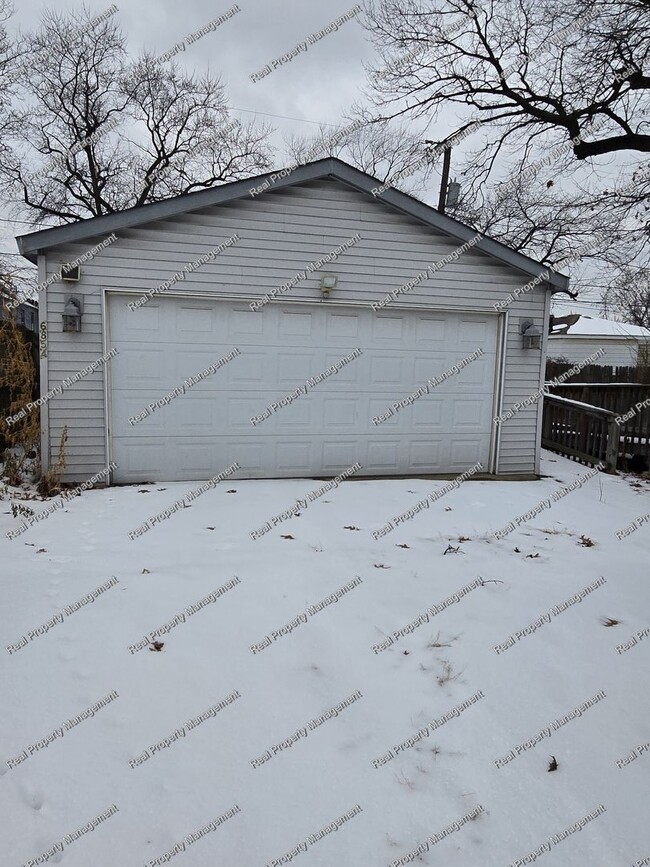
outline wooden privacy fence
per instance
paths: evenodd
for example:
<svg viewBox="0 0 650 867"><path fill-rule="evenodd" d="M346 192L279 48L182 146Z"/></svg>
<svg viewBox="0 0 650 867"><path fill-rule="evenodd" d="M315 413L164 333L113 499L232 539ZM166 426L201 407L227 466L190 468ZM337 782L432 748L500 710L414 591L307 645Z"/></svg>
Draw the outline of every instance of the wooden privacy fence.
<svg viewBox="0 0 650 867"><path fill-rule="evenodd" d="M566 398L609 410L621 415L626 414L629 410L650 397L650 384L626 383L575 383L571 382L558 385L547 384L549 392L557 396Z"/></svg>
<svg viewBox="0 0 650 867"><path fill-rule="evenodd" d="M603 462L609 472L615 472L617 468L626 469L624 454L642 455L650 464L650 407L626 407L625 414L556 395L548 394L544 398L542 446L591 465Z"/></svg>
<svg viewBox="0 0 650 867"><path fill-rule="evenodd" d="M588 365L567 379L571 383L579 382L604 383L612 383L616 382L629 383L650 384L650 365L636 366L618 366L593 364L595 365ZM545 380L550 381L568 371L574 364L552 360L547 360Z"/></svg>

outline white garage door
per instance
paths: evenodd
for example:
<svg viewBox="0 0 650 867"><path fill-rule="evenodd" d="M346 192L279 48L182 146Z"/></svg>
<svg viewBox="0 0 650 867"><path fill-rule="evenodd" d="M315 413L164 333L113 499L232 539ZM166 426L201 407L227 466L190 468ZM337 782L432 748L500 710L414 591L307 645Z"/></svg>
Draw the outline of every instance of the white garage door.
<svg viewBox="0 0 650 867"><path fill-rule="evenodd" d="M239 478L332 476L358 462L363 470L356 475L389 475L463 472L479 461L488 467L492 423L496 352L496 317L488 315L356 308L330 304L272 303L253 313L245 302L171 298L156 299L137 310L128 310L126 295L110 296L109 346L118 349L111 371L111 458L117 463L116 482L208 479L237 461L242 468ZM393 405L480 348L482 356L380 424L372 423ZM191 378L234 351L232 360L135 424L129 422ZM319 382L319 376L360 348L362 352Z"/></svg>

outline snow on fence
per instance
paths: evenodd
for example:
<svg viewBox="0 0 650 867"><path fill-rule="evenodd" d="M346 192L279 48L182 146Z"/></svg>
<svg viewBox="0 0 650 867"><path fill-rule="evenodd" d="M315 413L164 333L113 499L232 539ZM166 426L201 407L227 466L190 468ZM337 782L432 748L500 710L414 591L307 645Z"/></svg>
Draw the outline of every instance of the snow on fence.
<svg viewBox="0 0 650 867"><path fill-rule="evenodd" d="M589 465L595 465L602 461L610 472L615 472L617 468L628 469L625 459L626 455L638 456L637 463L628 468L638 470L650 462L650 391L646 386L635 403L627 403L620 411L552 394L545 395L542 431L542 446Z"/></svg>

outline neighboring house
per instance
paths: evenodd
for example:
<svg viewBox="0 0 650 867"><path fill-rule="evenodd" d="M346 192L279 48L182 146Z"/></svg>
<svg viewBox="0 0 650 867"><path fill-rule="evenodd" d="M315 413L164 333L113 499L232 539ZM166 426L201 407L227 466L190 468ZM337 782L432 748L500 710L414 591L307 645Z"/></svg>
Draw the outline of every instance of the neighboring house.
<svg viewBox="0 0 650 867"><path fill-rule="evenodd" d="M34 332L38 332L38 303L29 299L19 304L13 310L13 316L15 321L29 330ZM0 320L1 322L4 314L4 306L0 303Z"/></svg>
<svg viewBox="0 0 650 867"><path fill-rule="evenodd" d="M582 314L577 322L569 326L568 331L564 334L550 334L547 352L549 359L565 358L572 363L580 362L603 348L604 354L594 363L599 365L636 366L650 363L650 330L642 327L589 316ZM562 314L575 311L562 308ZM560 315L559 311L554 310L555 315Z"/></svg>
<svg viewBox="0 0 650 867"><path fill-rule="evenodd" d="M476 239L473 229L390 187L379 195L377 179L330 157L298 168L279 179L266 175L23 236L17 239L20 252L39 267L41 321L48 324L47 348L42 350L42 394L115 349L116 356L45 402L42 408L43 466L55 459L63 426L68 425L65 480L82 481L115 462L112 482L209 479L237 461L240 478L329 477L359 463L358 476L459 474L481 461L487 473L529 479L539 473L542 402L533 400L501 426L493 418L538 391L544 380L547 323L552 291L567 289L569 279L487 237ZM62 315L71 295L83 302L80 333L63 331ZM60 270L108 240L108 244L81 266L78 283L61 282ZM542 347L523 349L523 322L535 323ZM386 411L444 373L445 379L388 416ZM185 382L232 352L232 359L191 387ZM479 356L456 375L447 371L479 349ZM412 279L411 286L380 310L378 303ZM504 297L528 283L527 289L505 310ZM162 285L167 288L138 307L139 296ZM164 398L169 403L143 417L150 404ZM272 291L274 300L253 310Z"/></svg>

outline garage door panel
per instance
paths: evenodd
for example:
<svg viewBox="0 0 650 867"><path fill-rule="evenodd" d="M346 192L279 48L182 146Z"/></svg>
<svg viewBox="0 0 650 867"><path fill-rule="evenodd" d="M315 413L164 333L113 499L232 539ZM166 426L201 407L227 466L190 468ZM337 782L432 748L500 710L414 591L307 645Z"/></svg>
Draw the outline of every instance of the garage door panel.
<svg viewBox="0 0 650 867"><path fill-rule="evenodd" d="M268 370L268 358L265 352L247 350L237 357L237 363L228 371L230 383L234 386L243 385L250 387L263 384Z"/></svg>
<svg viewBox="0 0 650 867"><path fill-rule="evenodd" d="M357 437L341 437L335 442L327 440L319 445L318 457L323 470L315 475L321 475L334 474L353 465L358 460L362 463L357 456L359 452L359 443Z"/></svg>
<svg viewBox="0 0 650 867"><path fill-rule="evenodd" d="M334 313L325 318L326 335L329 341L334 341L341 339L346 341L353 340L361 335L362 327L359 314L355 313Z"/></svg>
<svg viewBox="0 0 650 867"><path fill-rule="evenodd" d="M370 423L369 431L378 428L372 421L372 419L383 415L387 410L390 405L387 397L383 396L380 398L370 398L368 403ZM381 423L381 427L384 432L392 427L397 427L397 418L394 416L388 418Z"/></svg>
<svg viewBox="0 0 650 867"><path fill-rule="evenodd" d="M314 322L314 314L311 312L283 311L279 313L278 334L280 338L290 337L295 338L300 337L307 338L311 337L314 333L316 326Z"/></svg>
<svg viewBox="0 0 650 867"><path fill-rule="evenodd" d="M241 467L245 467L247 471L242 477L257 478L261 478L268 477L266 470L268 463L264 461L265 453L264 443L260 440L250 441L240 438L236 444L236 449L237 457L234 459L239 463ZM222 464L221 469L224 469L231 464Z"/></svg>
<svg viewBox="0 0 650 867"><path fill-rule="evenodd" d="M192 444L187 443L178 443L176 452L178 464L181 471L196 473L206 477L211 475L212 459L212 446L206 443L200 444Z"/></svg>
<svg viewBox="0 0 650 867"><path fill-rule="evenodd" d="M418 316L414 324L414 335L415 343L418 347L435 349L447 346L449 339L449 324L444 318L438 318L422 316Z"/></svg>
<svg viewBox="0 0 650 867"><path fill-rule="evenodd" d="M353 399L326 398L323 402L323 425L324 429L330 432L347 428L354 427L359 425L358 401ZM362 418L367 419L367 415L365 414Z"/></svg>
<svg viewBox="0 0 650 867"><path fill-rule="evenodd" d="M265 408L265 397L263 392L258 392L257 396L243 397L236 395L222 395L219 406L221 415L224 421L224 431L230 430L235 431L239 434L247 434L251 432L252 427L250 419L259 416ZM270 419L261 422L268 425Z"/></svg>
<svg viewBox="0 0 650 867"><path fill-rule="evenodd" d="M170 443L171 447L167 449L167 461L183 475L190 478L207 478L214 475L212 469L214 462L214 441L209 437L195 436L191 442L186 439L182 440L176 439Z"/></svg>
<svg viewBox="0 0 650 867"><path fill-rule="evenodd" d="M450 450L450 465L452 471L460 471L464 468L475 465L479 461L485 462L483 456L483 446L481 438L475 437L469 437L460 435L451 443Z"/></svg>
<svg viewBox="0 0 650 867"><path fill-rule="evenodd" d="M315 384L312 388L335 390L348 385L354 385L358 390L367 380L367 365L362 355L348 361L343 367L338 368L337 372ZM323 360L309 377L317 377L340 362L354 351L357 347L345 347L338 352L325 354Z"/></svg>
<svg viewBox="0 0 650 867"><path fill-rule="evenodd" d="M410 382L401 384L405 388L403 396L407 395L431 379L442 376L471 353L460 351L450 353L421 353L413 361L413 372ZM433 390L444 389L455 391L462 391L464 386L473 386L491 381L494 370L494 356L481 356L475 360L469 363L461 369L460 373L451 375L438 385L433 386ZM475 344L473 350L480 348L480 344ZM476 393L473 387L472 394Z"/></svg>
<svg viewBox="0 0 650 867"><path fill-rule="evenodd" d="M290 442L281 442L276 444L275 449L275 463L281 473L294 472L299 475L309 474L312 460L312 442L308 439L299 440L295 439Z"/></svg>
<svg viewBox="0 0 650 867"><path fill-rule="evenodd" d="M452 378L457 380L458 391L463 391L474 394L480 389L487 388L491 393L494 372L489 362L481 363L479 359L477 362L473 362L462 369L460 373L456 375ZM446 384L453 385L453 381L451 380Z"/></svg>
<svg viewBox="0 0 650 867"><path fill-rule="evenodd" d="M483 407L474 400L455 400L453 405L452 416L452 424L455 429L466 431L473 429L478 430L482 429L485 421Z"/></svg>
<svg viewBox="0 0 650 867"><path fill-rule="evenodd" d="M213 432L221 433L220 426L225 427L219 413L219 402L217 397L213 395L202 396L193 391L192 394L183 396L166 407L161 408L156 414L167 429L176 429L182 434L191 434L195 428L200 434L209 435Z"/></svg>
<svg viewBox="0 0 650 867"><path fill-rule="evenodd" d="M118 348L118 354L111 360L111 369L114 380L131 388L139 385L143 388L151 390L152 384L157 385L161 374L165 367L165 355L162 349L148 348L142 349L135 346L123 345Z"/></svg>
<svg viewBox="0 0 650 867"><path fill-rule="evenodd" d="M112 418L114 430L137 430L127 420L140 416L151 401L156 399L157 395L151 396L151 392L144 390L134 393L130 390L113 391L113 405ZM163 421L160 417L156 419L155 413L136 424L147 424L147 436L164 432ZM139 431L135 436L141 436Z"/></svg>
<svg viewBox="0 0 650 867"><path fill-rule="evenodd" d="M263 313L252 313L250 308L233 308L227 320L223 319L223 325L228 327L228 332L234 341L238 336L246 339L254 335L262 335L264 327L264 318Z"/></svg>
<svg viewBox="0 0 650 867"><path fill-rule="evenodd" d="M370 472L390 472L395 465L399 464L400 446L400 439L392 438L381 442L373 441L369 441L366 451L366 457L365 461L358 461Z"/></svg>
<svg viewBox="0 0 650 867"><path fill-rule="evenodd" d="M194 306L189 307L184 305L179 308L177 315L177 321L176 328L178 334L189 338L193 337L197 339L201 339L201 335L212 335L215 329L214 312L210 307L204 307Z"/></svg>
<svg viewBox="0 0 650 867"><path fill-rule="evenodd" d="M432 437L422 438L414 437L408 444L408 453L407 458L409 463L417 470L426 472L426 468L433 465L442 465L442 456L443 444L441 439Z"/></svg>
<svg viewBox="0 0 650 867"><path fill-rule="evenodd" d="M211 348L207 348L201 351L194 349L188 349L182 353L168 355L165 371L165 377L164 386L168 389L164 393L176 387L180 387L189 377L195 377L211 365L216 364L219 360L232 351L234 347L230 346L224 352L221 348L216 352ZM237 356L225 364L207 379L198 382L193 388L198 389L211 385L218 376L226 385L229 378L229 368L238 364L241 357Z"/></svg>
<svg viewBox="0 0 650 867"><path fill-rule="evenodd" d="M420 428L425 427L433 430L442 426L445 407L445 401L440 398L434 399L423 397L411 407L407 407L401 410L400 413L408 412L411 414L410 425L414 428Z"/></svg>
<svg viewBox="0 0 650 867"><path fill-rule="evenodd" d="M387 354L379 353L371 358L369 368L369 383L371 387L383 386L392 388L404 382L405 376L405 363L403 359L395 353Z"/></svg>
<svg viewBox="0 0 650 867"><path fill-rule="evenodd" d="M321 420L318 416L322 415L320 406L318 407L308 400L299 399L289 406L278 409L271 417L264 422L264 433L271 432L273 426L271 421L274 420L278 433L294 431L303 434L310 434L314 429L315 425L322 427Z"/></svg>
<svg viewBox="0 0 650 867"><path fill-rule="evenodd" d="M406 324L402 315L398 316L388 316L379 314L371 325L371 339L378 347L391 345L396 345L400 346L406 337Z"/></svg>
<svg viewBox="0 0 650 867"><path fill-rule="evenodd" d="M161 310L159 305L151 302L133 311L127 310L131 315L129 318L124 317L120 324L120 336L136 340L154 336L157 338L161 335Z"/></svg>
<svg viewBox="0 0 650 867"><path fill-rule="evenodd" d="M482 322L460 318L458 326L458 333L457 337L459 346L461 345L476 348L484 345L489 339L489 326L488 322Z"/></svg>
<svg viewBox="0 0 650 867"><path fill-rule="evenodd" d="M121 476L137 476L141 481L157 479L165 464L166 447L161 441L145 443L138 441L131 441L127 439L124 446L120 453L120 463L118 467Z"/></svg>
<svg viewBox="0 0 650 867"><path fill-rule="evenodd" d="M111 367L111 454L118 466L116 481L198 480L210 477L236 461L241 465L240 478L332 476L358 461L364 475L463 472L479 460L488 463L492 421L492 393L496 360L496 316L417 311L375 312L367 308L338 308L326 302L296 307L294 302L275 302L254 313L242 302L158 298L151 310L128 311L126 298L115 293L109 300L111 344L119 351ZM479 347L485 355L382 423L374 426L373 419ZM236 348L241 353L217 371L134 426L127 420ZM362 354L253 426L250 420L289 395L309 378L318 376L359 347Z"/></svg>
<svg viewBox="0 0 650 867"><path fill-rule="evenodd" d="M314 358L314 353L298 350L294 353L284 350L277 353L277 376L273 374L275 350L267 352L267 367L268 385L272 386L274 378L288 390L292 390L309 376L315 375L311 372L317 363ZM286 392L279 394L278 398L285 396Z"/></svg>

